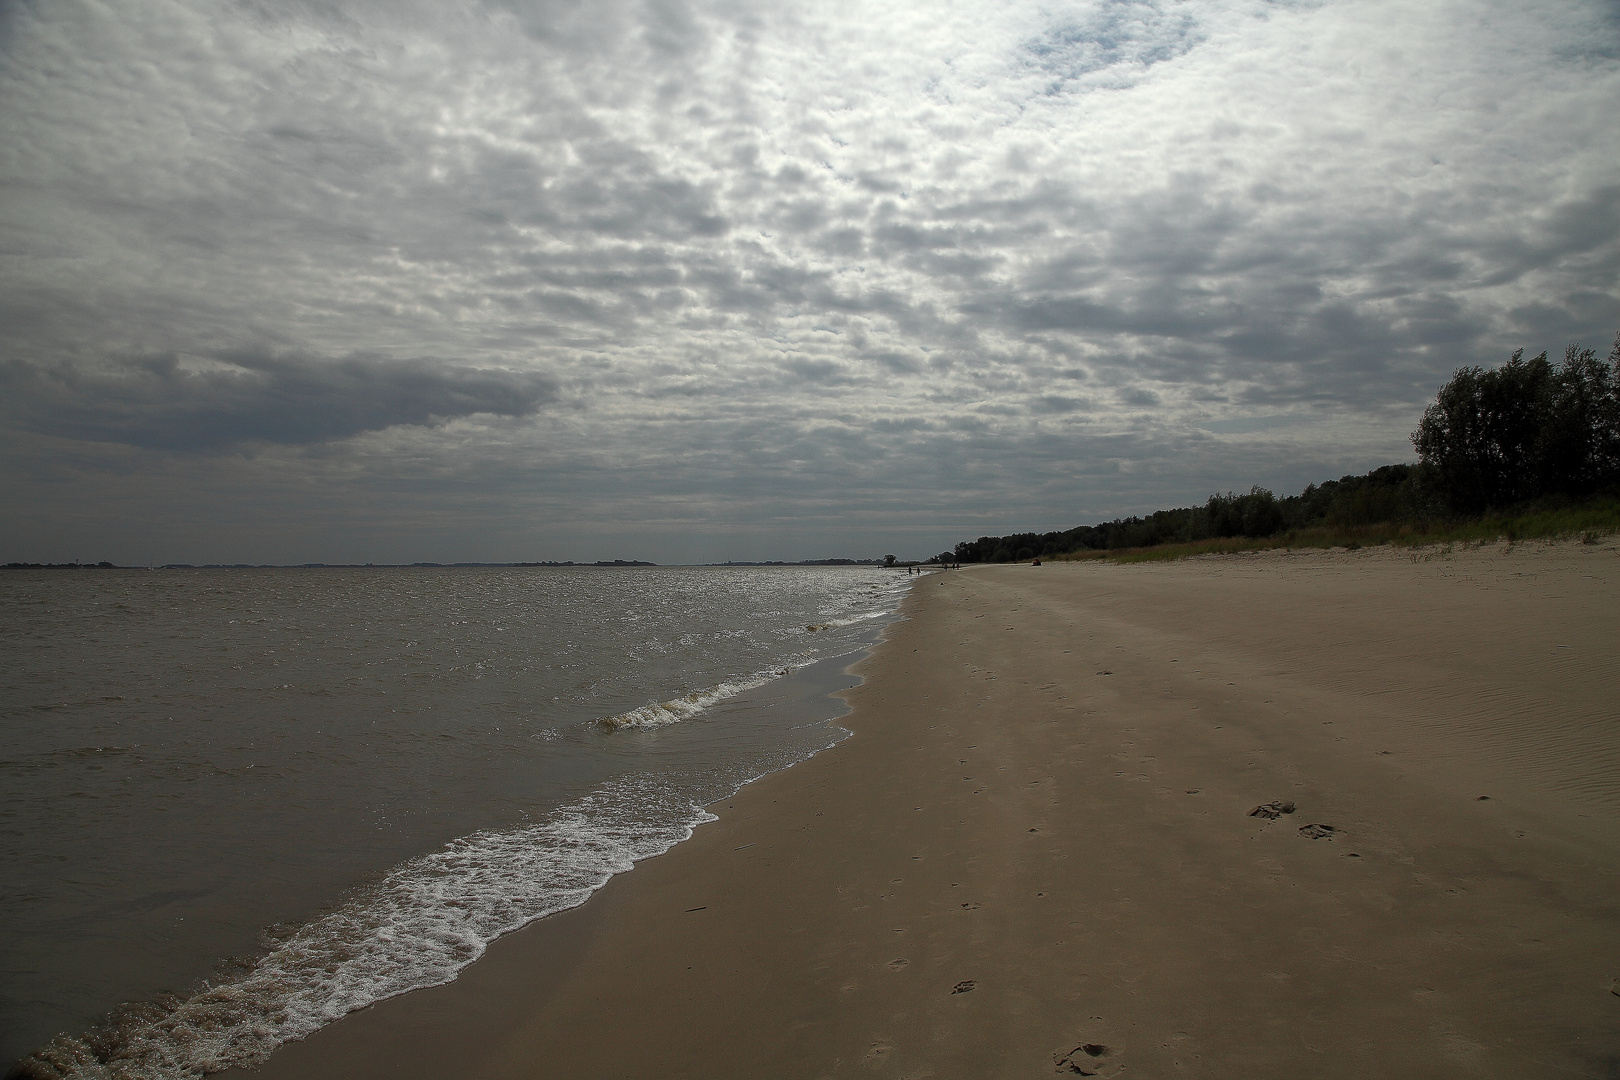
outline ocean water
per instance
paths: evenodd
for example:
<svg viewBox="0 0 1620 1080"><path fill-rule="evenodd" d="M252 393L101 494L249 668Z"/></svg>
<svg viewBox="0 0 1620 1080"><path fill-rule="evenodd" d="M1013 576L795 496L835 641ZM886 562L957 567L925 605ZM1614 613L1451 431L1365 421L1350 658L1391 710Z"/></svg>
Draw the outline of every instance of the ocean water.
<svg viewBox="0 0 1620 1080"><path fill-rule="evenodd" d="M380 998L452 979L497 936L582 901L611 876L678 843L709 817L702 809L749 781L836 743L841 706L825 694L853 681L840 672L891 617L912 578L872 567L546 568L13 571L0 576L0 977L0 1067L19 1057L28 1076L177 1078L259 1061L277 1046Z"/></svg>

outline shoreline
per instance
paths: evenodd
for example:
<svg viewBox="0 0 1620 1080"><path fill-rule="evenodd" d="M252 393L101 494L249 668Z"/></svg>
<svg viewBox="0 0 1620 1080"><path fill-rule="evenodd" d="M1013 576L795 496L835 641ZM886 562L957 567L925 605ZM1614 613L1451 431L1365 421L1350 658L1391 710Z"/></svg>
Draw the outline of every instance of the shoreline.
<svg viewBox="0 0 1620 1080"><path fill-rule="evenodd" d="M1130 566L1091 563L988 567L924 578L862 662L839 745L745 786L687 841L609 882L586 903L500 939L453 983L381 1002L281 1049L256 1074L265 1077L739 1075L1201 1075L1602 1075L1620 1055L1620 913L1620 722L1615 722L1620 564L1613 547L1525 546L1419 557L1386 552L1277 554ZM1248 811L1271 800L1297 803L1274 821Z"/></svg>

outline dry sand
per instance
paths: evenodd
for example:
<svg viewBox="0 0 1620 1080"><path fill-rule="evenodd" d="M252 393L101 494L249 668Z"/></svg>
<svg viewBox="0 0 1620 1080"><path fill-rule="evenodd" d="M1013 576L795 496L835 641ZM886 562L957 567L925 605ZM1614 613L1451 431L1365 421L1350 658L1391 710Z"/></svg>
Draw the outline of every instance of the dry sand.
<svg viewBox="0 0 1620 1080"><path fill-rule="evenodd" d="M1154 565L1069 564L978 568L925 578L848 695L854 738L806 763L748 786L689 842L613 881L587 904L501 940L454 984L381 1003L278 1052L263 1072L274 1077L1046 1077L1620 1077L1620 559L1614 546L1565 545L1418 554L1385 550L1224 557ZM1298 805L1273 821L1248 812L1272 799Z"/></svg>

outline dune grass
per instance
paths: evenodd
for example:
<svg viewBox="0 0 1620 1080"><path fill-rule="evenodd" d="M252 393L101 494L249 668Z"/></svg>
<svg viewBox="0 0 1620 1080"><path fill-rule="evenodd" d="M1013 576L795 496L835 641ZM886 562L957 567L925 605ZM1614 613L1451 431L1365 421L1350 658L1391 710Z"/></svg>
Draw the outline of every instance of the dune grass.
<svg viewBox="0 0 1620 1080"><path fill-rule="evenodd" d="M1526 509L1520 512L1455 522L1391 522L1348 527L1322 527L1291 531L1264 538L1231 537L1139 548L1082 551L1047 557L1054 561L1079 561L1101 559L1121 563L1167 561L1201 555L1224 554L1283 549L1361 548L1377 546L1416 547L1462 543L1480 545L1502 541L1580 539L1589 544L1620 532L1620 500L1604 499L1581 504Z"/></svg>

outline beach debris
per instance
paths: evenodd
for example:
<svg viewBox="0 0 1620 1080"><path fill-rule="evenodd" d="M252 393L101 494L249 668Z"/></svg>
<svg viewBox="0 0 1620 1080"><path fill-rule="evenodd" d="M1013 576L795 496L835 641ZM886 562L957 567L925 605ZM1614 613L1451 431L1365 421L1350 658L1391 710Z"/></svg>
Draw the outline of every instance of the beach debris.
<svg viewBox="0 0 1620 1080"><path fill-rule="evenodd" d="M1113 674L1111 670L1101 670L1096 673L1099 675L1106 676L1110 676Z"/></svg>
<svg viewBox="0 0 1620 1080"><path fill-rule="evenodd" d="M1284 814L1293 814L1296 809L1295 803L1291 801L1275 800L1267 803L1258 805L1249 812L1247 816L1258 817L1273 820Z"/></svg>
<svg viewBox="0 0 1620 1080"><path fill-rule="evenodd" d="M1491 797L1487 795L1481 795L1477 797L1476 801L1489 801Z"/></svg>
<svg viewBox="0 0 1620 1080"><path fill-rule="evenodd" d="M1331 840L1336 830L1332 825L1312 823L1301 827L1298 831L1308 839L1319 839L1326 838Z"/></svg>
<svg viewBox="0 0 1620 1080"><path fill-rule="evenodd" d="M684 909L686 913L689 913L706 910L708 905L703 905L705 906L701 906L688 909Z"/></svg>
<svg viewBox="0 0 1620 1080"><path fill-rule="evenodd" d="M952 995L970 992L976 988L976 980L969 979L958 982L951 990Z"/></svg>
<svg viewBox="0 0 1620 1080"><path fill-rule="evenodd" d="M1095 1059L1108 1055L1109 1047L1099 1043L1084 1043L1056 1059L1057 1071L1087 1076L1099 1075L1094 1067Z"/></svg>

